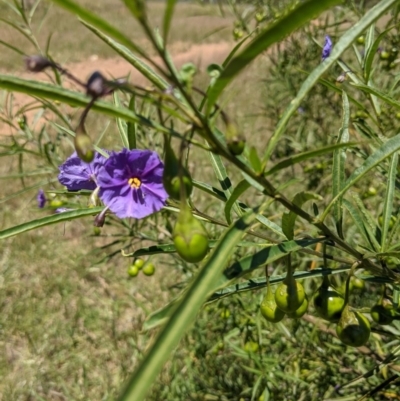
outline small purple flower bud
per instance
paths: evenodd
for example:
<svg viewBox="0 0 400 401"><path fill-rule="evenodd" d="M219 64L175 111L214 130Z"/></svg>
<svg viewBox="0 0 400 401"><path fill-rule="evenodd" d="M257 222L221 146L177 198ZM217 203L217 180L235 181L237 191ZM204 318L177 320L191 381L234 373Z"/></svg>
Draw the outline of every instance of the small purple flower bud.
<svg viewBox="0 0 400 401"><path fill-rule="evenodd" d="M96 215L94 221L93 225L96 227L103 227L105 223L106 213L108 209L108 207L106 207L103 211Z"/></svg>
<svg viewBox="0 0 400 401"><path fill-rule="evenodd" d="M32 55L34 56L29 56L25 58L25 64L28 71L35 72L40 72L44 70L48 67L52 65L52 62L46 58L40 55Z"/></svg>
<svg viewBox="0 0 400 401"><path fill-rule="evenodd" d="M37 197L38 207L40 208L44 208L45 204L47 200L45 196L45 194L43 190L41 188L38 192Z"/></svg>
<svg viewBox="0 0 400 401"><path fill-rule="evenodd" d="M331 53L333 45L331 39L329 35L326 35L325 37L325 41L322 52L322 61L323 61L329 57Z"/></svg>
<svg viewBox="0 0 400 401"><path fill-rule="evenodd" d="M99 97L103 96L107 91L106 82L106 80L100 72L96 71L89 77L89 78L86 84L87 95L89 95L96 98Z"/></svg>

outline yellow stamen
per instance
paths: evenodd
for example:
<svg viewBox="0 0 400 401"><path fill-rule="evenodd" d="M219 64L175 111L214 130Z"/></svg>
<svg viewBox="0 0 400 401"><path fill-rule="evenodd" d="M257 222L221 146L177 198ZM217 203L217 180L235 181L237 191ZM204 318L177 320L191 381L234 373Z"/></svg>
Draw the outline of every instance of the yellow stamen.
<svg viewBox="0 0 400 401"><path fill-rule="evenodd" d="M137 189L141 186L141 182L138 178L134 177L128 180L128 184L133 188Z"/></svg>

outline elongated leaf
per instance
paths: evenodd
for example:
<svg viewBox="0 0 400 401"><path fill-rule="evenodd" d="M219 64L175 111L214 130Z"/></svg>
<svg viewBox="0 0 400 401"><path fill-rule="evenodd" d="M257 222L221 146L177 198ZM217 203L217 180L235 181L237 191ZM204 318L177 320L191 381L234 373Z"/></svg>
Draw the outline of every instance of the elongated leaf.
<svg viewBox="0 0 400 401"><path fill-rule="evenodd" d="M345 180L345 169L346 153L345 149L336 149L333 155L332 196L335 197L340 192L343 187ZM349 126L350 110L348 98L346 92L342 91L343 111L342 125L339 131L337 142L337 144L347 144L349 140L349 132L348 128ZM342 211L341 198L335 203L333 214L338 234L343 240L343 229L342 225L343 215Z"/></svg>
<svg viewBox="0 0 400 401"><path fill-rule="evenodd" d="M220 276L236 245L241 239L245 230L248 229L255 219L254 211L247 213L227 230L220 239L219 244L215 247L207 261L203 263L196 277L179 303L174 310L172 315L158 335L154 343L131 378L125 390L119 398L120 401L139 401L143 400L147 392L167 359L170 353L178 344L181 338L191 325L202 305Z"/></svg>
<svg viewBox="0 0 400 401"><path fill-rule="evenodd" d="M206 303L207 304L214 302L222 298L230 296L237 293L256 290L267 286L265 275L264 277L255 278L245 282L226 287L223 289L214 293L208 300ZM338 269L321 269L317 268L310 271L297 271L292 275L297 280L306 279L314 277L322 277L327 275L331 275L338 274L345 272L351 269L351 265L347 267ZM269 279L271 285L281 283L285 279L287 275L283 274L284 275L271 276Z"/></svg>
<svg viewBox="0 0 400 401"><path fill-rule="evenodd" d="M124 148L129 149L129 144L127 130L127 126L126 121L120 118L116 118L117 125L121 140L122 144ZM115 105L117 108L122 108L118 93L115 91L113 94L114 101Z"/></svg>
<svg viewBox="0 0 400 401"><path fill-rule="evenodd" d="M127 125L127 136L129 149L136 149L137 147L136 137L137 127L136 123L132 122L128 122ZM135 97L133 94L132 96L129 103L129 109L134 112L135 112Z"/></svg>
<svg viewBox="0 0 400 401"><path fill-rule="evenodd" d="M232 221L231 216L231 209L237 200L246 190L250 188L250 184L245 180L241 180L234 189L230 197L226 203L225 206L224 211L226 220L230 225Z"/></svg>
<svg viewBox="0 0 400 401"><path fill-rule="evenodd" d="M352 203L345 199L343 201L343 206L349 211L352 218L359 232L363 237L365 241L369 246L369 250L373 253L378 251L375 236L367 226L364 221L363 217L358 208L355 207Z"/></svg>
<svg viewBox="0 0 400 401"><path fill-rule="evenodd" d="M155 245L147 247L141 248L137 250L130 254L125 254L122 256L129 256L134 257L147 256L157 254L175 253L176 249L174 244L163 244L161 245ZM240 247L256 247L270 245L265 243L257 243L246 241L241 241L235 246ZM217 245L218 241L216 240L211 240L208 247L213 248Z"/></svg>
<svg viewBox="0 0 400 401"><path fill-rule="evenodd" d="M222 159L219 155L209 152L210 159L211 159L214 171L215 174L227 199L230 199L232 192L232 183L230 179L227 174L227 172ZM240 217L243 213L235 200L233 207L236 212Z"/></svg>
<svg viewBox="0 0 400 401"><path fill-rule="evenodd" d="M208 94L207 107L207 113L209 113L223 90L229 83L235 77L252 61L259 55L273 44L282 40L291 33L305 24L310 20L316 17L323 11L340 3L340 0L327 0L323 1L317 0L307 0L302 2L295 8L287 12L281 19L274 23L261 33L252 41L246 47L241 53L231 59L215 82Z"/></svg>
<svg viewBox="0 0 400 401"><path fill-rule="evenodd" d="M370 171L378 165L384 160L400 149L400 134L398 134L391 138L366 159L362 165L354 171L351 175L346 181L343 188L331 201L328 205L321 217L322 222L328 214L328 213L338 199L342 196L357 182L362 178Z"/></svg>
<svg viewBox="0 0 400 401"><path fill-rule="evenodd" d="M387 181L387 187L384 201L384 205L382 219L382 226L381 247L381 251L383 252L391 245L387 243L387 238L392 217L394 196L396 180L397 171L398 163L398 153L394 153L392 157L388 174Z"/></svg>
<svg viewBox="0 0 400 401"><path fill-rule="evenodd" d="M366 51L366 56L365 56L363 68L366 81L368 82L370 77L373 60L377 53L379 46L380 43L390 30L394 28L393 26L382 32L370 46L369 46L367 42ZM369 28L374 29L374 25Z"/></svg>
<svg viewBox="0 0 400 401"><path fill-rule="evenodd" d="M287 167L292 166L300 162L320 156L329 153L331 153L337 150L349 147L354 147L360 144L357 142L349 142L345 143L337 143L333 145L329 145L325 147L301 153L284 159L279 162L264 174L267 176L275 173Z"/></svg>
<svg viewBox="0 0 400 401"><path fill-rule="evenodd" d="M133 53L126 47L115 41L101 31L97 29L93 26L89 24L85 23L83 24L89 29L97 36L113 49L121 56L126 60L134 67L144 76L159 89L164 90L169 86L168 82L166 81L153 70L149 65L144 62Z"/></svg>
<svg viewBox="0 0 400 401"><path fill-rule="evenodd" d="M0 231L0 240L10 237L45 226L79 218L82 217L95 215L103 210L103 207L98 207L94 208L74 210L53 215L38 219L16 226Z"/></svg>
<svg viewBox="0 0 400 401"><path fill-rule="evenodd" d="M362 34L365 29L386 12L398 1L396 0L388 0L383 2L379 2L376 6L372 8L350 29L343 35L335 45L329 58L320 64L308 77L303 83L297 95L290 103L279 122L275 131L269 142L265 153L264 160L268 161L277 143L285 131L286 125L290 118L300 106L302 101L308 93L321 77L339 58L344 51L353 43L356 38Z"/></svg>
<svg viewBox="0 0 400 401"><path fill-rule="evenodd" d="M52 99L73 106L78 106L83 107L87 105L90 100L86 95L63 88L40 82L22 79L7 75L0 74L0 88L12 91L23 93L40 98ZM167 133L177 137L181 138L181 135L155 122L133 112L126 108L118 108L104 101L99 100L94 103L92 110L97 111L114 118L121 118L127 121L133 122L154 128L160 132Z"/></svg>
<svg viewBox="0 0 400 401"><path fill-rule="evenodd" d="M282 230L283 232L289 240L293 239L294 235L294 227L297 216L297 214L291 211L288 213L283 213L282 218ZM310 200L322 200L322 196L309 192L301 192L296 194L292 202L297 206L301 207L304 203Z"/></svg>
<svg viewBox="0 0 400 401"><path fill-rule="evenodd" d="M392 106L400 109L400 102L397 101L390 96L387 95L375 88L361 83L353 83L352 85L357 88L365 92L373 95L381 99Z"/></svg>
<svg viewBox="0 0 400 401"><path fill-rule="evenodd" d="M166 7L164 15L163 28L163 37L164 45L166 45L171 22L173 16L174 10L177 0L167 0L166 3Z"/></svg>
<svg viewBox="0 0 400 401"><path fill-rule="evenodd" d="M142 49L132 42L126 35L110 24L105 20L74 2L70 0L50 0L53 2L79 17L83 21L89 24L113 38L130 49L134 51L143 56L145 54Z"/></svg>

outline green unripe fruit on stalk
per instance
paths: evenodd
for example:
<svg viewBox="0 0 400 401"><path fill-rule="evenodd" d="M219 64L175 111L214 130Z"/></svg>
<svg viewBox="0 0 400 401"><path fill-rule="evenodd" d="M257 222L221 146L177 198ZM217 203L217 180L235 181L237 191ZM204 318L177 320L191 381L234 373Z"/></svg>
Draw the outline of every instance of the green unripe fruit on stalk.
<svg viewBox="0 0 400 401"><path fill-rule="evenodd" d="M179 212L178 220L173 231L173 241L175 245L177 253L186 261L190 263L196 263L201 261L208 252L209 242L207 233L203 225L200 221L193 217L190 210L186 207Z"/></svg>
<svg viewBox="0 0 400 401"><path fill-rule="evenodd" d="M305 297L305 293L302 284L298 283L293 277L286 277L284 281L278 287L275 293L275 300L277 305L280 309L286 313L293 313L301 306L304 301Z"/></svg>
<svg viewBox="0 0 400 401"><path fill-rule="evenodd" d="M171 198L178 200L181 198L181 182L184 186L184 194L187 198L191 196L193 186L191 177L188 171L184 166L180 166L177 158L171 146L170 139L165 139L165 150L164 165L165 163L163 178L163 184L166 191Z"/></svg>
<svg viewBox="0 0 400 401"><path fill-rule="evenodd" d="M284 318L285 314L282 310L278 308L275 299L274 295L270 287L269 282L267 286L267 291L264 297L260 306L260 311L263 317L269 322L276 323L280 321Z"/></svg>
<svg viewBox="0 0 400 401"><path fill-rule="evenodd" d="M301 304L299 308L297 308L295 312L291 313L288 314L288 317L297 319L300 318L307 312L309 303L308 300L307 296L305 296L305 298L302 304Z"/></svg>
<svg viewBox="0 0 400 401"><path fill-rule="evenodd" d="M386 51L382 51L380 54L380 59L382 60L386 60L390 58L390 53Z"/></svg>
<svg viewBox="0 0 400 401"><path fill-rule="evenodd" d="M155 268L154 264L150 263L146 263L142 269L142 272L147 276L152 276L155 272ZM136 264L135 266L137 267Z"/></svg>
<svg viewBox="0 0 400 401"><path fill-rule="evenodd" d="M395 317L395 311L392 303L388 298L382 297L377 304L372 307L370 313L373 320L377 323L381 325L387 325L391 324Z"/></svg>
<svg viewBox="0 0 400 401"><path fill-rule="evenodd" d="M77 132L74 140L74 144L76 152L80 159L87 163L90 163L94 158L94 154L95 154L92 141L90 137L86 134L82 132Z"/></svg>
<svg viewBox="0 0 400 401"><path fill-rule="evenodd" d="M142 269L143 265L144 267L145 261L142 259L137 259L134 261L134 265L139 269Z"/></svg>
<svg viewBox="0 0 400 401"><path fill-rule="evenodd" d="M355 312L351 311L348 305L344 309L341 317L338 323L336 328L336 332L340 340L345 344L349 346L355 347L359 347L363 345L368 341L370 334L370 326L369 322L366 317L362 314L356 311Z"/></svg>
<svg viewBox="0 0 400 401"><path fill-rule="evenodd" d="M248 341L244 346L244 350L249 353L254 353L258 351L259 347L258 343L252 341Z"/></svg>
<svg viewBox="0 0 400 401"><path fill-rule="evenodd" d="M335 288L331 286L329 281L327 277L324 277L324 280L321 286L317 291L314 296L313 300L314 306L319 317L331 322L338 322L340 318L345 305L345 301L343 297Z"/></svg>
<svg viewBox="0 0 400 401"><path fill-rule="evenodd" d="M131 265L128 269L128 275L132 277L134 277L138 275L139 271L138 267L134 265Z"/></svg>
<svg viewBox="0 0 400 401"><path fill-rule="evenodd" d="M357 43L361 45L365 44L365 37L363 36L359 36L357 39Z"/></svg>
<svg viewBox="0 0 400 401"><path fill-rule="evenodd" d="M246 142L242 135L238 133L236 125L227 118L226 119L226 138L227 146L230 152L234 155L240 155L244 150Z"/></svg>

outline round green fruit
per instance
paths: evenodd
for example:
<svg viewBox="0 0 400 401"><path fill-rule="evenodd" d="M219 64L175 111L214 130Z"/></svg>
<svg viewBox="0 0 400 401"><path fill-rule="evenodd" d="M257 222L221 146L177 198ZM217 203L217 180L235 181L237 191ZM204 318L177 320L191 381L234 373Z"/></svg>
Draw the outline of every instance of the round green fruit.
<svg viewBox="0 0 400 401"><path fill-rule="evenodd" d="M300 306L295 312L291 313L288 314L288 317L296 319L300 318L307 312L309 303L308 300L307 296L306 296L303 302Z"/></svg>
<svg viewBox="0 0 400 401"><path fill-rule="evenodd" d="M328 321L333 322L338 322L341 316L345 303L345 301L341 294L337 291L331 286L327 287L321 286L318 290L314 296L313 301L316 312L318 316Z"/></svg>
<svg viewBox="0 0 400 401"><path fill-rule="evenodd" d="M128 272L127 270L129 276L134 277L138 275L139 271L138 267L134 265L132 265L128 268Z"/></svg>
<svg viewBox="0 0 400 401"><path fill-rule="evenodd" d="M254 353L258 351L259 347L259 346L256 342L250 341L248 341L244 346L244 350L249 353Z"/></svg>
<svg viewBox="0 0 400 401"><path fill-rule="evenodd" d="M357 43L361 45L365 44L365 37L363 36L359 36L357 39Z"/></svg>
<svg viewBox="0 0 400 401"><path fill-rule="evenodd" d="M152 276L155 272L155 268L154 264L150 263L146 263L142 269L143 274L145 274L147 276Z"/></svg>
<svg viewBox="0 0 400 401"><path fill-rule="evenodd" d="M285 314L282 310L278 308L274 299L272 295L272 299L268 299L268 293L264 298L260 306L260 311L263 317L268 321L274 323L276 323L280 321L284 318Z"/></svg>
<svg viewBox="0 0 400 401"><path fill-rule="evenodd" d="M286 313L294 313L303 303L305 298L305 294L303 286L294 279L287 278L283 283L281 283L278 287L275 293L275 301L279 309Z"/></svg>
<svg viewBox="0 0 400 401"><path fill-rule="evenodd" d="M134 265L139 269L142 269L143 265L144 267L145 261L142 259L139 258L134 261Z"/></svg>

